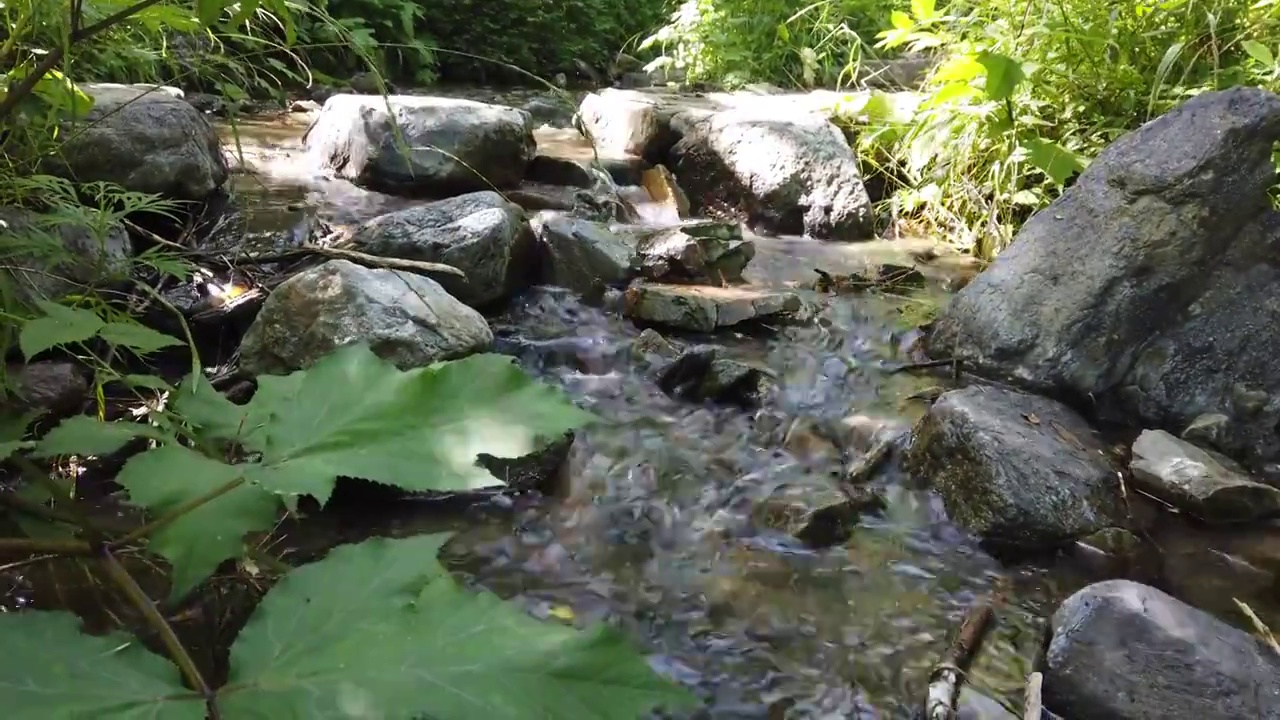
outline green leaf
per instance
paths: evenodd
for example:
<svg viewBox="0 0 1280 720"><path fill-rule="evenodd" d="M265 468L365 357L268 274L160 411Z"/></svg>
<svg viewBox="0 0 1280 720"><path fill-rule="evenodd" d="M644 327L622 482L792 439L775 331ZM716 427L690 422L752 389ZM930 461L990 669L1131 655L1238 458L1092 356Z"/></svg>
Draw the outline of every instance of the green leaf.
<svg viewBox="0 0 1280 720"><path fill-rule="evenodd" d="M217 22L222 13L230 0L197 0L196 5L197 16L202 25L209 26Z"/></svg>
<svg viewBox="0 0 1280 720"><path fill-rule="evenodd" d="M0 461L6 460L19 450L33 446L32 442L25 440L27 429L34 420L44 414L44 410L32 410L20 415L0 417Z"/></svg>
<svg viewBox="0 0 1280 720"><path fill-rule="evenodd" d="M149 353L167 347L184 344L183 342L171 336L164 334L135 322L111 322L104 325L98 332L98 336L110 343L130 348L141 354Z"/></svg>
<svg viewBox="0 0 1280 720"><path fill-rule="evenodd" d="M1083 170L1086 164L1084 158L1058 144L1036 137L1023 140L1023 145L1027 152L1031 163L1059 186L1063 185L1070 177Z"/></svg>
<svg viewBox="0 0 1280 720"><path fill-rule="evenodd" d="M1002 54L985 51L977 55L977 61L985 68L987 77L984 91L991 100L1000 101L1010 98L1018 86L1026 77L1022 64L1014 58Z"/></svg>
<svg viewBox="0 0 1280 720"><path fill-rule="evenodd" d="M72 613L25 611L0 613L0 636L5 637L5 652L0 655L0 703L8 720L48 720L54 718L92 718L104 720L204 720L205 701L182 686L177 669L168 661L141 648L133 638L117 633L104 636L88 636L79 632L80 620Z"/></svg>
<svg viewBox="0 0 1280 720"><path fill-rule="evenodd" d="M890 20L894 29L904 31L908 31L914 28L915 24L911 16L905 12L898 10L891 12Z"/></svg>
<svg viewBox="0 0 1280 720"><path fill-rule="evenodd" d="M211 575L224 560L242 555L245 533L269 529L275 523L278 501L273 495L250 483L243 483L180 516L151 535L148 548L166 558L172 566L172 594L176 597L184 594ZM156 517L219 490L243 475L244 467L225 464L178 445L166 445L135 456L128 461L115 480L128 491L131 501L144 506Z"/></svg>
<svg viewBox="0 0 1280 720"><path fill-rule="evenodd" d="M137 423L120 421L105 422L85 414L65 419L38 442L33 454L37 457L50 457L58 455L107 455L117 451L134 438L144 436L153 438L156 434L150 427Z"/></svg>
<svg viewBox="0 0 1280 720"><path fill-rule="evenodd" d="M188 376L179 386L173 397L173 412L187 422L199 429L201 437L237 440L246 428L253 429L249 416L250 408L233 403L217 390L201 372Z"/></svg>
<svg viewBox="0 0 1280 720"><path fill-rule="evenodd" d="M1275 57L1269 48L1261 42L1252 39L1242 41L1241 45L1247 54L1256 61L1266 67L1271 68L1275 66Z"/></svg>
<svg viewBox="0 0 1280 720"><path fill-rule="evenodd" d="M136 374L127 374L121 378L123 382L132 387L137 388L168 391L174 390L169 383L162 378L154 375Z"/></svg>
<svg viewBox="0 0 1280 720"><path fill-rule="evenodd" d="M28 321L24 324L19 337L20 347L25 357L29 360L39 353L56 346L85 341L93 337L105 323L92 311L69 307L45 300L39 300L36 304L45 315Z"/></svg>
<svg viewBox="0 0 1280 720"><path fill-rule="evenodd" d="M928 21L934 19L936 12L936 0L911 0L910 6L912 16L918 21Z"/></svg>
<svg viewBox="0 0 1280 720"><path fill-rule="evenodd" d="M225 718L369 717L510 720L577 720L588 716L597 720L633 720L657 705L684 706L693 701L689 693L657 676L620 634L604 626L585 632L537 620L488 593L473 594L457 586L435 558L446 537L437 535L397 540L379 538L334 549L327 558L289 573L265 596L231 649L231 678L218 697Z"/></svg>
<svg viewBox="0 0 1280 720"><path fill-rule="evenodd" d="M486 354L402 372L361 344L342 347L308 369L285 376L261 376L258 389L245 413L242 445L261 454L261 466L250 477L269 490L286 495L311 495L325 503L338 476L356 477L413 490L466 490L503 484L474 462L480 452L503 458L522 457L540 448L543 442L590 421L594 416L574 406L558 391L533 380L505 356Z"/></svg>

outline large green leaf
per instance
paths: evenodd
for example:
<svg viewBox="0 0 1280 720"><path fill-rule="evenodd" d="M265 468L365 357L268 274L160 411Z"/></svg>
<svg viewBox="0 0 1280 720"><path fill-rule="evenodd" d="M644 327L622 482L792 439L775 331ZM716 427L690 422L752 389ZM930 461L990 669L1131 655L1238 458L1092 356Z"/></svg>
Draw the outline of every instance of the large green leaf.
<svg viewBox="0 0 1280 720"><path fill-rule="evenodd" d="M42 438L37 444L33 454L38 457L50 457L58 455L108 455L119 450L136 437L163 438L162 434L150 427L139 423L119 421L115 422L106 422L90 416L78 415L65 419Z"/></svg>
<svg viewBox="0 0 1280 720"><path fill-rule="evenodd" d="M69 307L45 300L41 300L36 303L44 315L25 322L19 335L19 345L25 357L29 360L37 354L55 346L85 341L93 337L104 324L100 317L92 311Z"/></svg>
<svg viewBox="0 0 1280 720"><path fill-rule="evenodd" d="M620 635L604 626L584 633L555 623L540 622L489 594L473 594L457 586L435 558L446 536L436 535L397 540L379 538L335 549L325 560L291 572L266 596L232 647L230 683L220 691L219 703L225 718L271 720L376 717L393 720L428 717L438 720L632 720L656 705L682 706L693 699L687 692L657 676Z"/></svg>
<svg viewBox="0 0 1280 720"><path fill-rule="evenodd" d="M985 92L991 100L1002 101L1011 97L1016 89L1026 77L1026 73L1021 62L1014 58L1003 54L987 51L978 54L976 59L986 70Z"/></svg>
<svg viewBox="0 0 1280 720"><path fill-rule="evenodd" d="M247 466L248 476L268 490L285 495L309 494L326 503L338 476L356 477L415 490L466 490L503 484L474 462L480 452L503 458L519 457L537 450L545 439L557 437L593 418L569 402L560 392L529 377L509 357L487 354L402 372L363 345L351 345L328 355L309 369L284 376L260 376L258 389L249 405L237 409L237 438L250 451L261 453L260 462ZM208 412L223 433L231 426L226 406Z"/></svg>
<svg viewBox="0 0 1280 720"><path fill-rule="evenodd" d="M150 535L149 549L167 559L172 567L172 592L176 597L184 594L209 576L223 560L242 555L244 534L270 528L275 521L279 503L275 497L258 486L246 482L180 516ZM180 445L166 445L135 456L128 461L115 480L127 490L132 501L148 508L155 517L221 489L242 476L245 467L221 463Z"/></svg>
<svg viewBox="0 0 1280 720"><path fill-rule="evenodd" d="M79 620L68 612L28 612L0 613L0 634L4 639L5 652L0 655L0 705L7 720L50 720L54 718L93 718L97 720L137 719L158 720L203 720L206 714L203 699L182 687L177 669L165 659L144 650L132 638L117 634L98 638L79 633Z"/></svg>

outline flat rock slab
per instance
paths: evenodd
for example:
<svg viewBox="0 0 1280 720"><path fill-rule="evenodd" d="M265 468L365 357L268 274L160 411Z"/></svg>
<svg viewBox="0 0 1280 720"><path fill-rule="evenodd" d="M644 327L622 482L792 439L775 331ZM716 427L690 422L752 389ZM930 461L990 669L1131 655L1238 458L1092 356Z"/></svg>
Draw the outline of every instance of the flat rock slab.
<svg viewBox="0 0 1280 720"><path fill-rule="evenodd" d="M384 193L418 197L440 197L495 188L516 187L525 176L536 149L529 113L508 107L455 98L398 95L392 96L342 94L329 97L303 140L306 150L318 165L362 187Z"/></svg>
<svg viewBox="0 0 1280 720"><path fill-rule="evenodd" d="M1110 526L1123 524L1125 515L1118 470L1090 426L1078 415L1057 401L1008 389L975 386L942 394L916 427L906 466L912 473L932 482L953 520L985 540L1000 544L1034 548L1053 548Z"/></svg>
<svg viewBox="0 0 1280 720"><path fill-rule="evenodd" d="M455 359L489 349L494 337L484 317L446 292L437 282L425 277L401 271L369 269L344 260L333 260L289 278L272 292L246 334L241 345L241 368L252 374L283 374L308 367L341 346L366 341L375 354L403 369L426 366L437 361Z"/></svg>
<svg viewBox="0 0 1280 720"><path fill-rule="evenodd" d="M800 311L803 303L797 294L784 291L773 291L742 287L723 287L642 283L631 287L625 294L624 314L634 320L696 332L709 332L747 322L775 319Z"/></svg>
<svg viewBox="0 0 1280 720"><path fill-rule="evenodd" d="M1131 468L1135 482L1145 491L1204 520L1230 523L1255 520L1280 514L1280 489L1251 480L1229 459L1218 456L1161 430L1145 430L1133 444Z"/></svg>
<svg viewBox="0 0 1280 720"><path fill-rule="evenodd" d="M1053 636L1045 658L1043 695L1046 706L1066 718L1096 720L1241 720L1245 718L1264 720L1280 719L1280 656L1258 639L1156 589L1127 580L1111 580L1088 586L1067 599L1052 617Z"/></svg>

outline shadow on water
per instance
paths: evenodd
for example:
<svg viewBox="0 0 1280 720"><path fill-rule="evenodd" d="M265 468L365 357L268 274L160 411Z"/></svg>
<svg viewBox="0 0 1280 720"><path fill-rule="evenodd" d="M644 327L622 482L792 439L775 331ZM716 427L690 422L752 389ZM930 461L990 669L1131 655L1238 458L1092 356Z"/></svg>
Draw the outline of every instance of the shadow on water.
<svg viewBox="0 0 1280 720"><path fill-rule="evenodd" d="M1009 708L1020 708L1022 685L1041 640L1045 619L1063 597L1095 579L1136 574L1216 612L1229 615L1232 592L1269 618L1280 556L1276 533L1195 534L1171 517L1157 542L1166 552L1142 570L1076 558L1004 567L948 521L939 499L892 464L875 480L887 493L888 509L877 516L864 516L844 545L817 551L748 522L750 502L760 488L840 467L838 454L821 442L794 442L791 422L864 416L911 423L926 407L910 397L939 379L884 372L884 364L897 361L904 332L899 313L914 300L870 295L838 298L825 306L816 322L766 336L729 334L714 339L742 359L765 365L777 374L777 389L757 413L675 401L663 394L628 348L640 331L608 308L586 305L564 290L543 287L529 292L493 323L500 351L513 353L530 373L562 388L603 420L575 441L563 499L506 501L470 510L465 517L411 504L372 517L320 515L284 541L300 549L382 535L458 531L445 556L462 576L544 616L570 608L580 622L606 620L628 628L666 673L705 692L712 718L906 718L919 704L927 677L967 610L999 585L1008 600L971 676L971 686ZM241 199L262 227L287 227L309 211L336 222L351 222L411 203L312 178L296 160L296 142L307 122L296 117L241 124L249 171L235 176ZM855 246L817 243L795 238L762 238L749 275L762 285L790 285L812 279L814 267L842 273L902 256L900 244L876 243ZM68 605L65 593L49 596L29 577L11 576L9 604Z"/></svg>

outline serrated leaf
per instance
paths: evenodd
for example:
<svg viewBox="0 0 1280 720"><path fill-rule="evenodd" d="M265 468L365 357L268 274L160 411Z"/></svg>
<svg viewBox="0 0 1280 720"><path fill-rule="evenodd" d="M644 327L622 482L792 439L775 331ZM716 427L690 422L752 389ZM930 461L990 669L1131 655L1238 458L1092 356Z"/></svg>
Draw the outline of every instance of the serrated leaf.
<svg viewBox="0 0 1280 720"><path fill-rule="evenodd" d="M596 720L633 720L657 705L682 706L693 700L688 692L656 675L623 637L605 626L584 633L556 623L542 623L488 593L473 594L459 587L435 558L447 537L438 535L396 540L379 538L334 549L326 559L288 573L264 599L231 648L231 680L219 693L219 705L228 718L368 717L509 720L575 720L589 716Z"/></svg>
<svg viewBox="0 0 1280 720"><path fill-rule="evenodd" d="M110 343L126 347L142 354L149 353L167 347L184 344L183 342L173 337L134 322L111 322L104 325L98 332L98 336Z"/></svg>
<svg viewBox="0 0 1280 720"><path fill-rule="evenodd" d="M1037 137L1026 139L1023 143L1031 163L1048 177L1056 184L1061 186L1071 177L1085 168L1085 160L1075 153L1055 143Z"/></svg>
<svg viewBox="0 0 1280 720"><path fill-rule="evenodd" d="M1022 64L1017 60L1009 56L993 52L985 51L977 55L976 59L986 70L985 92L990 99L1000 101L1010 98L1018 86L1026 77Z"/></svg>
<svg viewBox="0 0 1280 720"><path fill-rule="evenodd" d="M915 19L922 21L932 20L935 16L936 12L936 0L911 0L910 6L911 12Z"/></svg>
<svg viewBox="0 0 1280 720"><path fill-rule="evenodd" d="M177 669L170 662L141 648L133 638L117 633L104 636L88 636L79 632L80 620L72 613L25 611L0 614L0 634L5 640L5 652L0 655L0 701L6 720L48 720L52 718L92 718L106 720L203 720L206 711L203 699L182 686Z"/></svg>
<svg viewBox="0 0 1280 720"><path fill-rule="evenodd" d="M155 437L156 433L147 426L137 423L119 421L115 422L105 422L90 416L80 415L65 419L38 442L33 453L36 457L50 457L58 455L108 455L118 450L135 437Z"/></svg>
<svg viewBox="0 0 1280 720"><path fill-rule="evenodd" d="M411 490L467 490L503 484L474 461L481 452L503 459L524 456L540 448L544 442L590 421L594 416L574 406L557 390L533 380L505 356L486 354L402 372L363 345L351 345L337 350L308 369L285 376L261 376L257 391L247 408L253 427L246 427L241 444L261 454L261 465L251 477L267 489L285 495L311 495L325 503L338 476L362 478Z"/></svg>
<svg viewBox="0 0 1280 720"><path fill-rule="evenodd" d="M915 24L911 16L907 13L900 10L895 10L891 12L890 21L893 27L898 30L905 31L913 29Z"/></svg>
<svg viewBox="0 0 1280 720"><path fill-rule="evenodd" d="M212 574L220 563L243 553L243 538L246 533L269 529L275 521L278 502L273 495L250 483L246 482L182 515L150 536L148 549L168 559L172 567L171 594L176 597L183 595ZM156 517L213 492L242 476L245 467L225 464L178 445L165 445L130 458L115 480L127 490L132 502L144 506Z"/></svg>
<svg viewBox="0 0 1280 720"><path fill-rule="evenodd" d="M194 373L181 382L172 399L173 412L198 429L204 436L236 441L247 428L251 430L256 427L249 419L250 408L233 403L214 387L202 373Z"/></svg>
<svg viewBox="0 0 1280 720"><path fill-rule="evenodd" d="M72 308L49 301L41 300L36 303L44 315L25 322L19 336L19 346L28 361L39 353L56 346L85 341L93 337L105 324L96 314L88 310Z"/></svg>

